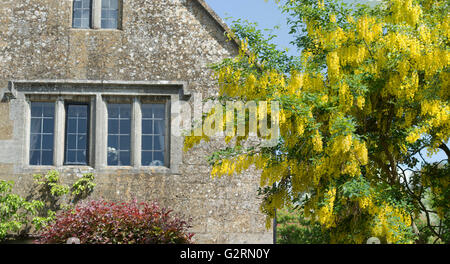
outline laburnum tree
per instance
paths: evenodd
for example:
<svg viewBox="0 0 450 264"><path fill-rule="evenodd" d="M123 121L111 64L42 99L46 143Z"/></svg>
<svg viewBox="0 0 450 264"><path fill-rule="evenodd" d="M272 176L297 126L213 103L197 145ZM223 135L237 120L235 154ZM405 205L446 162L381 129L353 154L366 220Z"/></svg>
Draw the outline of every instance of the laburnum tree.
<svg viewBox="0 0 450 264"><path fill-rule="evenodd" d="M247 146L243 144L250 134L235 137L234 145L218 151L211 156L212 176L232 175L247 169L253 165L261 171L260 192L264 196L260 209L267 214L269 223L276 209L294 205L302 207L302 211L308 219L321 226L330 243L363 243L370 237L376 236L386 243L450 242L450 193L449 189L450 175L448 139L450 134L449 5L448 0L385 0L372 7L362 5L352 6L333 0L286 0L279 3L286 15L300 56L290 56L279 50L252 25L239 22L232 26L235 37L242 40L240 55L217 64L214 68L220 88L219 100L280 102L280 137L276 146ZM186 136L185 145L187 150L208 136ZM422 156L425 152L436 154L439 150L444 159L432 162Z"/></svg>

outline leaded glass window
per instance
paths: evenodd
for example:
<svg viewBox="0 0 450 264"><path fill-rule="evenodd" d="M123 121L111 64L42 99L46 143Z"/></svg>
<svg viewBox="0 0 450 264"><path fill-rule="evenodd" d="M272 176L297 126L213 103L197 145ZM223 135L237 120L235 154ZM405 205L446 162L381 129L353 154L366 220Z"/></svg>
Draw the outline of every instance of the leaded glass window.
<svg viewBox="0 0 450 264"><path fill-rule="evenodd" d="M92 0L74 0L73 3L73 28L90 28L91 26L92 10Z"/></svg>
<svg viewBox="0 0 450 264"><path fill-rule="evenodd" d="M127 166L131 165L131 156L130 152L131 136L131 104L108 104L108 134L107 161L108 165L113 166Z"/></svg>
<svg viewBox="0 0 450 264"><path fill-rule="evenodd" d="M30 165L53 165L53 156L54 134L54 120L55 104L48 102L31 102L30 146Z"/></svg>
<svg viewBox="0 0 450 264"><path fill-rule="evenodd" d="M65 165L88 165L88 142L89 106L86 104L66 104L66 132L65 155Z"/></svg>
<svg viewBox="0 0 450 264"><path fill-rule="evenodd" d="M142 166L164 166L165 148L165 104L142 104L142 151L141 160Z"/></svg>
<svg viewBox="0 0 450 264"><path fill-rule="evenodd" d="M112 29L117 29L118 27L118 16L119 4L119 0L102 0L101 21L101 28Z"/></svg>

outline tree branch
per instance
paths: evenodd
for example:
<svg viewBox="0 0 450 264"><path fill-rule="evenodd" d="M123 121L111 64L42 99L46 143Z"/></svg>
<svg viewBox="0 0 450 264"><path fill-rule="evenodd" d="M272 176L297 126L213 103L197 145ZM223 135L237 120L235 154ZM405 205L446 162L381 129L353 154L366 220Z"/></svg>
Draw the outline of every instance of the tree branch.
<svg viewBox="0 0 450 264"><path fill-rule="evenodd" d="M438 147L441 149L446 153L448 159L450 159L450 150L446 144L444 143L443 143Z"/></svg>

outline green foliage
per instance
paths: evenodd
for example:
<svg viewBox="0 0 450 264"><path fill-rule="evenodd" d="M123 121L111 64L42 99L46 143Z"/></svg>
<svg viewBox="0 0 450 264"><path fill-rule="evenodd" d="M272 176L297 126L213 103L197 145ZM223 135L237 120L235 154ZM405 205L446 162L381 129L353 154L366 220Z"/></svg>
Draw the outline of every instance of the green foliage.
<svg viewBox="0 0 450 264"><path fill-rule="evenodd" d="M313 221L304 216L303 209L294 207L287 207L277 212L277 244L326 244L330 242L329 233L325 230L323 230L321 226Z"/></svg>
<svg viewBox="0 0 450 264"><path fill-rule="evenodd" d="M72 188L72 192L71 192L74 197L74 200L79 200L87 197L93 190L96 185L94 182L95 176L91 173L85 173L87 174L83 174L83 176L73 184Z"/></svg>
<svg viewBox="0 0 450 264"><path fill-rule="evenodd" d="M28 223L30 217L37 216L38 210L45 206L43 202L34 200L28 201L18 195L12 193L12 189L15 184L11 181L6 181L0 180L0 241L4 240L8 233L13 232L17 232L21 231L24 226Z"/></svg>
<svg viewBox="0 0 450 264"><path fill-rule="evenodd" d="M238 20L232 21L231 30L239 39L246 40L248 43L249 47L256 56L259 62L269 68L275 68L283 72L289 73L292 69L300 68L300 62L298 58L294 56L288 55L287 50L279 50L276 45L272 42L276 35L272 34L271 31L266 29L265 32L257 28L258 24L247 20L236 19Z"/></svg>
<svg viewBox="0 0 450 264"><path fill-rule="evenodd" d="M58 197L69 193L70 190L68 186L59 184L59 172L55 170L53 170L48 172L48 173L44 175L38 174L33 175L33 177L35 181L38 185L42 185L50 192L52 196L54 196Z"/></svg>

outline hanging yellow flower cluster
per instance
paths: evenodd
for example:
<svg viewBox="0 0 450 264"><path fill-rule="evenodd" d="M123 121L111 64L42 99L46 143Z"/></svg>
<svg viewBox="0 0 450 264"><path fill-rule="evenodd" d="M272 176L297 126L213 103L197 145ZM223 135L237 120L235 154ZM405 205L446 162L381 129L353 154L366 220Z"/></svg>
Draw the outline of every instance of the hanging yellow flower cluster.
<svg viewBox="0 0 450 264"><path fill-rule="evenodd" d="M391 7L392 13L390 18L390 22L397 24L406 23L410 25L411 26L415 26L417 23L422 12L420 6L416 5L413 5L413 1L411 0L395 0L391 1Z"/></svg>
<svg viewBox="0 0 450 264"><path fill-rule="evenodd" d="M335 216L333 213L333 209L336 196L336 189L332 187L325 195L325 205L321 207L320 208L317 214L317 216L319 223L320 223L327 228L330 228L335 226L336 224L335 220Z"/></svg>
<svg viewBox="0 0 450 264"><path fill-rule="evenodd" d="M239 174L244 171L248 169L251 165L255 165L256 169L263 169L266 165L268 161L261 155L251 155L243 154L236 157L231 158L227 159L222 159L221 161L217 161L213 166L211 173L212 177L221 177L225 175L231 176L236 173Z"/></svg>

